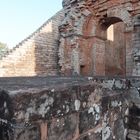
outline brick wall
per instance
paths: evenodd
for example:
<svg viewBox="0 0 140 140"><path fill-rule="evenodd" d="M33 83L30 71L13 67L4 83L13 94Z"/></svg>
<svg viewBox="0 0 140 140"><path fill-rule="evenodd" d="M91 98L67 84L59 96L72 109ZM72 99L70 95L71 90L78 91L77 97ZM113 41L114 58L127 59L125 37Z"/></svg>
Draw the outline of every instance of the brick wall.
<svg viewBox="0 0 140 140"><path fill-rule="evenodd" d="M60 28L61 39L60 40L60 51L61 53L59 62L61 66L61 73L66 75L70 75L76 72L79 66L77 74L86 75L139 75L139 60L135 63L135 59L139 59L139 29L140 28L139 23L140 23L139 18L139 9L140 11L139 1L127 0L95 0L93 1L89 0L77 1L63 0L63 5L66 16L64 19ZM120 52L120 56L118 56L114 53L108 52L112 49L109 50L106 41L106 29L112 24L117 23L121 21L124 25L124 33L123 31L124 40L123 41L118 38L115 44L116 48ZM79 63L73 63L73 60L71 58L71 54L75 48L80 52L76 53L79 54ZM109 57L108 53L111 53L111 56ZM123 45L125 47L119 47ZM119 36L117 32L115 33ZM113 61L110 63L111 59ZM75 58L75 62L77 61ZM117 61L119 62L117 65ZM122 49L125 48L125 50Z"/></svg>
<svg viewBox="0 0 140 140"><path fill-rule="evenodd" d="M64 15L63 14L63 10L62 10L52 17L37 30L31 35L21 42L14 48L7 53L0 61L0 75L1 77L18 76L24 76L43 75L57 75L58 73L57 55L58 51L59 40L59 36L58 27L62 20Z"/></svg>

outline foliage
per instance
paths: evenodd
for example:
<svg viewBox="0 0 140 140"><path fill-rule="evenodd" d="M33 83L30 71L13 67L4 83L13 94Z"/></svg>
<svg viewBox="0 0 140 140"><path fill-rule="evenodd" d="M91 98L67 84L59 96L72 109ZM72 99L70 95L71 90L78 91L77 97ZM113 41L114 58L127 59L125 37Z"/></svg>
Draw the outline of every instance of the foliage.
<svg viewBox="0 0 140 140"><path fill-rule="evenodd" d="M4 54L4 53L8 51L8 49L7 44L0 42L0 56Z"/></svg>
<svg viewBox="0 0 140 140"><path fill-rule="evenodd" d="M0 50L7 48L7 45L4 43L0 42Z"/></svg>
<svg viewBox="0 0 140 140"><path fill-rule="evenodd" d="M3 48L8 46L4 43L0 42L0 48Z"/></svg>

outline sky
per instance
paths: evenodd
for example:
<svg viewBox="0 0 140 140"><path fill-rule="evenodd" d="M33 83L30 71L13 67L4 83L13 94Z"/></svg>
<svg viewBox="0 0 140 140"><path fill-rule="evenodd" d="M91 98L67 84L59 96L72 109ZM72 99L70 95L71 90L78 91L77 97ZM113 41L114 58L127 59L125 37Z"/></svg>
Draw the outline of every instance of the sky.
<svg viewBox="0 0 140 140"><path fill-rule="evenodd" d="M27 37L43 24L48 19L50 18L57 12L61 9L62 9L62 0L0 0L0 42L5 43L7 44L9 48L11 48Z"/></svg>

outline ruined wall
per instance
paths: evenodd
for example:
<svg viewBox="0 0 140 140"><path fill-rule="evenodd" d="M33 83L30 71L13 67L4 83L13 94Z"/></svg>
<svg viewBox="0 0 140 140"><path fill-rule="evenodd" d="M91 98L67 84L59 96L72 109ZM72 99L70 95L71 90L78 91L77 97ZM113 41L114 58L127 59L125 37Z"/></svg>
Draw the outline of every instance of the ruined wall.
<svg viewBox="0 0 140 140"><path fill-rule="evenodd" d="M116 1L112 0L93 0L95 1L87 0L78 1L76 0L71 1L69 0L63 0L63 11L60 12L46 23L36 32L18 45L7 55L0 61L0 69L1 71L0 76L22 76L45 75L56 75L60 73L62 75L116 75L139 75L140 71L139 70L139 41L140 23L139 18L140 8L138 0L120 0ZM121 21L124 25L124 30L123 34L124 38L124 47L120 47L122 44L117 45L115 50L119 52L118 56L112 51L105 48L108 48L106 36L106 31L108 27L112 24L117 23ZM111 63L107 60L110 60L114 58L114 67L113 64L113 59ZM109 58L109 53L111 53L111 57L110 59ZM120 42L119 38L116 42ZM57 30L59 25L59 31ZM60 32L60 38L58 37ZM108 65L111 64L113 66Z"/></svg>
<svg viewBox="0 0 140 140"><path fill-rule="evenodd" d="M59 69L57 61L58 61L58 56L59 36L58 27L62 20L64 15L63 10L62 10L52 17L30 36L21 42L7 54L1 58L0 63L0 75L1 77L12 76L24 76L43 75L57 75Z"/></svg>
<svg viewBox="0 0 140 140"><path fill-rule="evenodd" d="M6 78L0 79L0 87L9 91L10 96L11 96L14 108L14 136L13 136L15 140L36 140L34 139L41 140L84 140L109 140L107 139L114 140L125 140L127 135L130 138L139 137L140 126L139 125L139 117L137 117L137 126L134 117L139 116L138 112L139 108L140 99L138 90L140 86L139 79L117 79L111 78L109 79L101 77L102 78L92 78L72 77L38 78ZM23 81L26 85L22 86ZM133 106L134 103L137 107ZM129 113L129 107L130 109L130 116ZM134 112L138 114L134 115Z"/></svg>
<svg viewBox="0 0 140 140"><path fill-rule="evenodd" d="M67 75L75 74L75 73L83 75L105 75L111 73L117 75L125 75L138 75L138 71L139 63L135 62L134 57L134 52L136 53L139 46L139 30L135 28L139 28L139 22L138 17L140 9L139 1L131 0L120 0L116 1L112 0L85 0L79 1L75 0L73 1L67 0L63 0L63 5L65 13L65 17L60 28L61 39L60 40L60 59L59 63L61 67L61 73ZM116 68L112 68L106 69L106 61L105 63L107 52L106 46L107 48L106 39L106 31L108 27L112 24L118 23L120 21L124 23L124 47L126 53L121 53L123 62L120 68L119 63ZM121 52L122 49L119 45L118 50ZM74 54L78 57L73 57L73 52L77 52ZM139 56L139 53L136 54L136 60ZM116 71L117 67L122 70ZM118 57L118 61L120 61ZM109 61L108 64L109 66Z"/></svg>

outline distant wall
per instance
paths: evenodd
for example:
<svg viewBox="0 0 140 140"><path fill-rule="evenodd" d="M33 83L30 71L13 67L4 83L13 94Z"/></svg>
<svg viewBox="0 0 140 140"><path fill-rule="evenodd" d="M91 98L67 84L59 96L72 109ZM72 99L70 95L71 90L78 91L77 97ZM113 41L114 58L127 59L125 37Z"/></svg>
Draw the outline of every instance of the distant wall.
<svg viewBox="0 0 140 140"><path fill-rule="evenodd" d="M58 55L59 36L58 27L60 24L64 16L63 11L62 9L60 12L59 12L51 18L45 23L36 31L31 35L21 42L14 48L11 50L1 58L0 63L0 75L1 77L18 76L24 76L43 75L57 75L58 73L58 65L57 60L58 62L57 53Z"/></svg>

